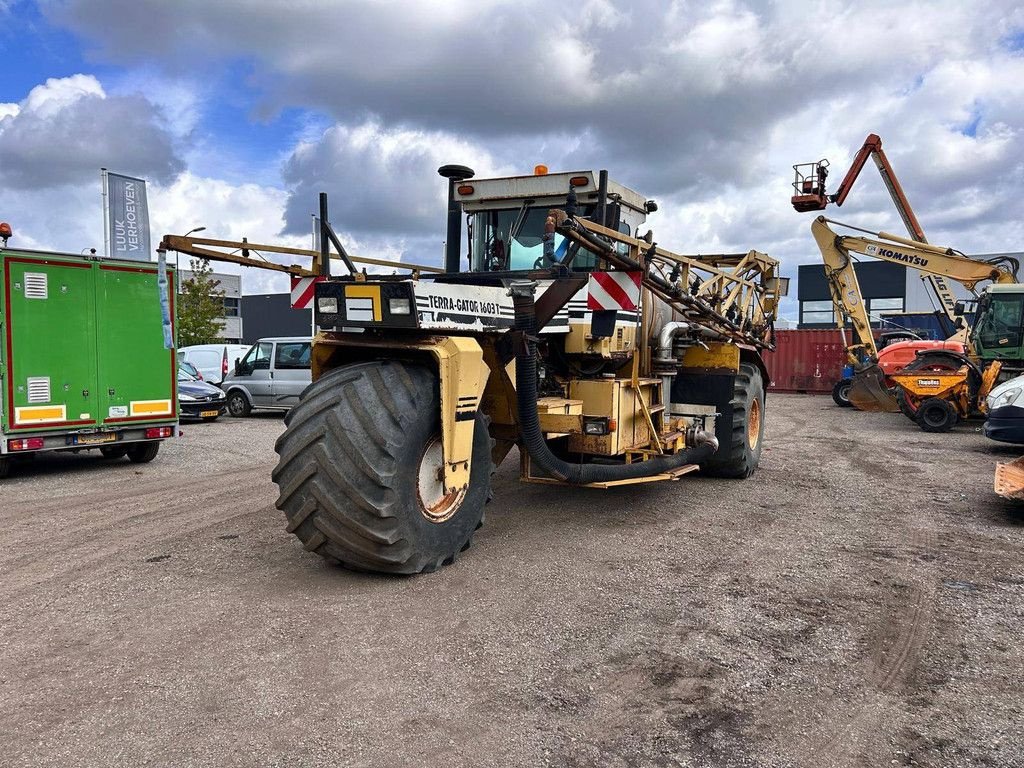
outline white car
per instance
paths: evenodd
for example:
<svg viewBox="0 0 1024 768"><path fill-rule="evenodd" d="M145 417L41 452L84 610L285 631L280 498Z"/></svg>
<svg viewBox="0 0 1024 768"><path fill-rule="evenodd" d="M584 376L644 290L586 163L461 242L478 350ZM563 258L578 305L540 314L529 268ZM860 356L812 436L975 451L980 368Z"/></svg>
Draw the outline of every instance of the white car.
<svg viewBox="0 0 1024 768"><path fill-rule="evenodd" d="M195 345L180 348L177 353L179 362L187 362L194 366L201 374L204 381L216 385L220 384L234 367L235 361L243 356L250 349L249 345L225 344L215 344Z"/></svg>
<svg viewBox="0 0 1024 768"><path fill-rule="evenodd" d="M987 418L984 428L984 434L991 439L1003 442L1024 444L1024 376L1020 376L1002 383L993 389L986 400L987 410Z"/></svg>

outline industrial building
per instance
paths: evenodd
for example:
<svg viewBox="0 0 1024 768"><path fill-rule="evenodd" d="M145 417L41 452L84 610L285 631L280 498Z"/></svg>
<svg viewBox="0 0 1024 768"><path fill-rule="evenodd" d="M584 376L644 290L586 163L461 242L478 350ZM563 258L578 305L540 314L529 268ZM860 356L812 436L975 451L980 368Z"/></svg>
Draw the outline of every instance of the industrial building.
<svg viewBox="0 0 1024 768"><path fill-rule="evenodd" d="M241 276L236 274L218 273L211 273L210 278L218 283L217 289L223 292L224 313L221 319L222 331L219 338L228 343L244 343L241 285ZM194 273L189 270L181 269L179 277L179 294L181 285L194 277Z"/></svg>

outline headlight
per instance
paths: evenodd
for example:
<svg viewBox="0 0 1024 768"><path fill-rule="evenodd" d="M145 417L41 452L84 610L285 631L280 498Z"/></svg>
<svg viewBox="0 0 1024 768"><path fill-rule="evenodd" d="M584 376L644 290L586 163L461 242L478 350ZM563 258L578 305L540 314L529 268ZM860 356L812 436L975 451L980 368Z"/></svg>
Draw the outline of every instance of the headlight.
<svg viewBox="0 0 1024 768"><path fill-rule="evenodd" d="M391 315L407 315L411 314L411 303L409 298L393 298L389 300L389 310Z"/></svg>
<svg viewBox="0 0 1024 768"><path fill-rule="evenodd" d="M196 401L196 398L190 395L183 393L179 393L179 401L191 402Z"/></svg>
<svg viewBox="0 0 1024 768"><path fill-rule="evenodd" d="M338 301L336 297L321 297L317 299L317 307L320 312L330 314L338 314Z"/></svg>
<svg viewBox="0 0 1024 768"><path fill-rule="evenodd" d="M218 388L214 388L215 390L214 395L219 398L225 397L225 392L222 390Z"/></svg>
<svg viewBox="0 0 1024 768"><path fill-rule="evenodd" d="M991 407L998 407L1011 404L1021 393L1022 389L1018 387L1014 387L994 398L994 402Z"/></svg>

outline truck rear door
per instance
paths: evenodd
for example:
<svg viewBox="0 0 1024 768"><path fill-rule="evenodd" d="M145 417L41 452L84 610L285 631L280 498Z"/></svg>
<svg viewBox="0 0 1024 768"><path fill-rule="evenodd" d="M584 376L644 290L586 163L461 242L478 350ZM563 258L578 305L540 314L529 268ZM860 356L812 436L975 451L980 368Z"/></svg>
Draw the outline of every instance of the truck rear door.
<svg viewBox="0 0 1024 768"><path fill-rule="evenodd" d="M98 423L98 394L96 390L96 340L94 278L91 264L10 254L4 257L4 302L8 310L4 332L7 398L6 421L12 431L68 427L91 427Z"/></svg>
<svg viewBox="0 0 1024 768"><path fill-rule="evenodd" d="M116 264L100 263L97 270L96 291L98 331L97 335L99 395L99 412L104 423L110 425L138 422L175 420L177 416L176 389L176 374L177 364L175 352L163 346L163 332L155 265L136 267Z"/></svg>

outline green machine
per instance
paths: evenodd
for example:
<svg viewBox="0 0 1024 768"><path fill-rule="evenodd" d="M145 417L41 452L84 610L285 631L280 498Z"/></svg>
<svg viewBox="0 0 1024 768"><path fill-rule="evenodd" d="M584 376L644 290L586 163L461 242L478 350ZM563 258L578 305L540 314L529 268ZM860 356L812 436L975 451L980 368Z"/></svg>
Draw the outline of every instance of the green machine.
<svg viewBox="0 0 1024 768"><path fill-rule="evenodd" d="M108 459L128 458L140 464L154 459L163 440L178 435L175 350L166 346L164 338L173 339L173 285L173 271L161 282L158 264L61 253L8 249L9 227L0 224L0 417L0 478L7 476L15 459L42 451L97 449Z"/></svg>

